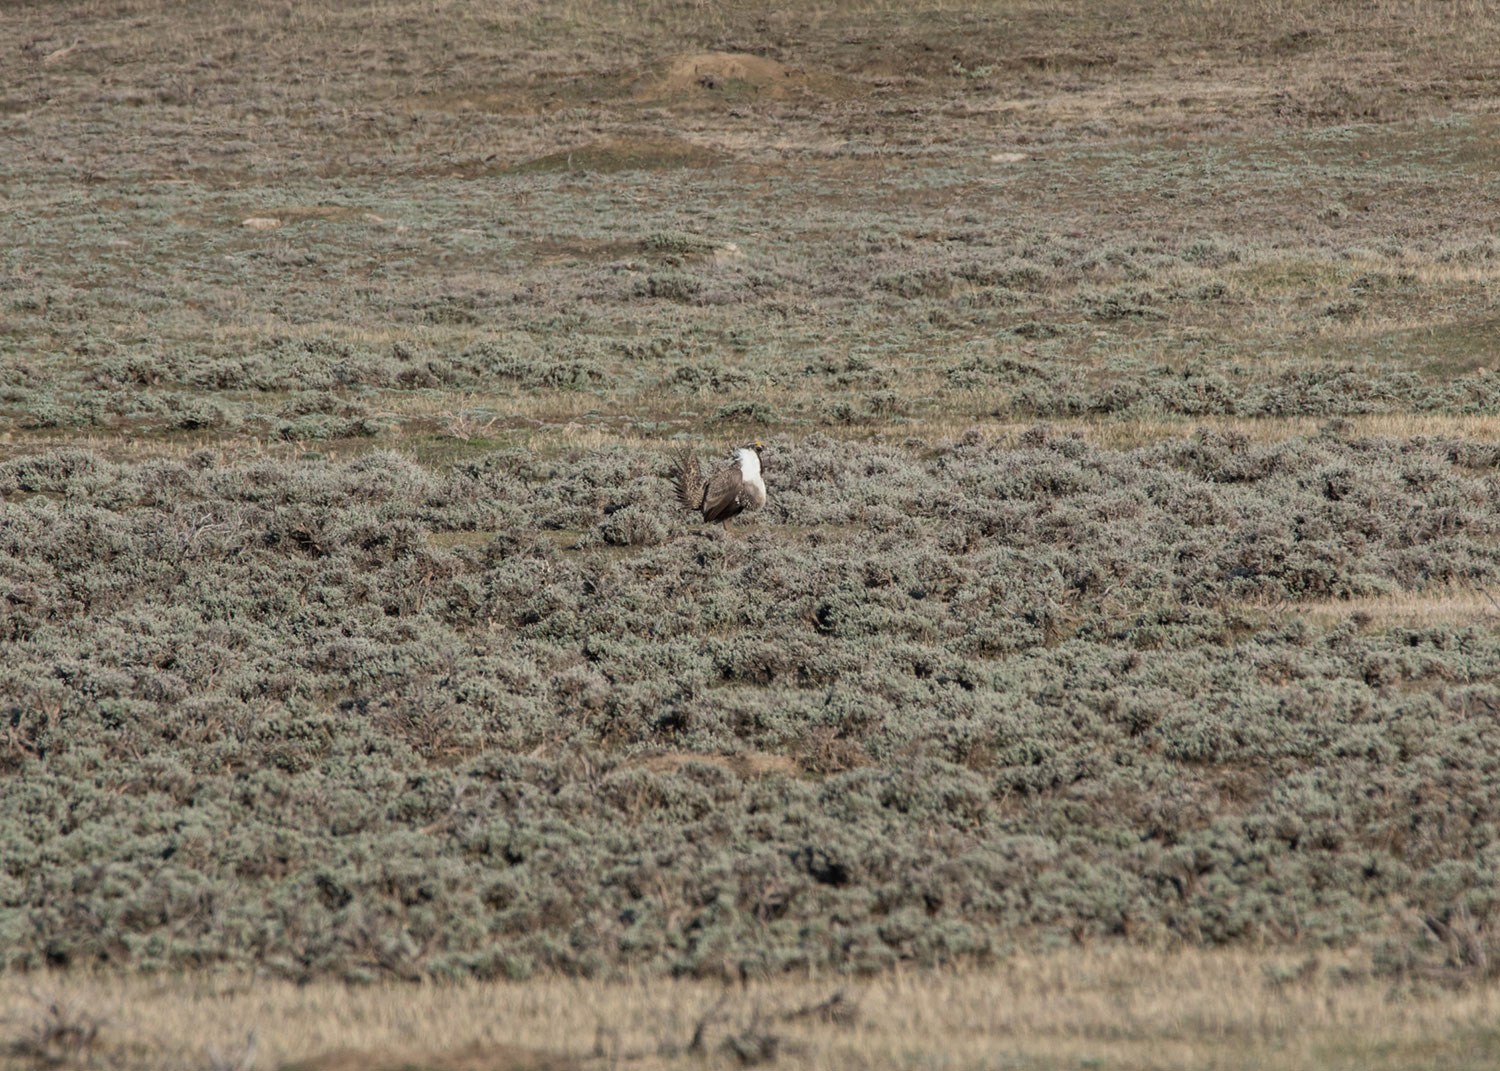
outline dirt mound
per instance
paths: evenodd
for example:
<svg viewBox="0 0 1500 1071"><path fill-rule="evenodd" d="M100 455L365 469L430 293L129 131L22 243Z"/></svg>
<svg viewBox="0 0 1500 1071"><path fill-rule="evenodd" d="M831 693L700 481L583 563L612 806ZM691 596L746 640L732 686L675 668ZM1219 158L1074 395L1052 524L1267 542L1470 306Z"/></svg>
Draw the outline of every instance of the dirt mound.
<svg viewBox="0 0 1500 1071"><path fill-rule="evenodd" d="M791 73L783 64L768 58L742 53L709 52L680 56L670 61L656 87L664 93L677 93L699 89L713 90L728 87L733 83L761 89L778 86L791 78Z"/></svg>
<svg viewBox="0 0 1500 1071"><path fill-rule="evenodd" d="M537 1050L505 1045L475 1045L443 1054L387 1050L380 1051L341 1050L314 1058L283 1065L281 1071L577 1071L582 1065L573 1058Z"/></svg>
<svg viewBox="0 0 1500 1071"><path fill-rule="evenodd" d="M787 94L791 89L808 85L807 77L792 71L776 60L744 53L707 52L677 56L654 66L631 83L631 92L636 99L645 101L672 99L728 100L778 98Z"/></svg>

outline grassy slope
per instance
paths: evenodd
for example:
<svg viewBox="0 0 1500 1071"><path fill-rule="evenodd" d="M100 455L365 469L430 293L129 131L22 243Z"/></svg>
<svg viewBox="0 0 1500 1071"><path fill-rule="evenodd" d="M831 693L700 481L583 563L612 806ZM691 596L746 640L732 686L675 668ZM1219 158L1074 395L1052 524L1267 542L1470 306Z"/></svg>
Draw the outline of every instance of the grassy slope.
<svg viewBox="0 0 1500 1071"><path fill-rule="evenodd" d="M907 15L826 8L816 17L674 9L621 34L620 12L595 5L553 18L332 8L239 21L216 9L78 11L79 31L46 14L11 21L10 132L26 152L12 156L4 193L16 240L7 247L6 407L24 438L145 431L224 444L380 431L433 460L498 443L653 441L668 433L739 435L748 423L785 434L913 432L924 437L1036 418L1223 420L1388 412L1492 412L1493 240L1485 206L1496 127L1486 112L1485 24L1394 5L1305 16L1293 7L1233 13L1189 4L1164 10L1091 4L1061 16L1044 6ZM765 58L755 67L670 59L711 49L748 49ZM355 45L351 26L374 18L366 39L400 42L383 49ZM281 222L265 232L238 225L251 217Z"/></svg>
<svg viewBox="0 0 1500 1071"><path fill-rule="evenodd" d="M256 967L296 979L669 971L747 979L795 968L993 961L1021 946L1121 938L1135 946L1335 944L1387 979L1475 979L1496 917L1496 426L1494 15L1486 5L957 5L915 14L882 5L732 11L695 5L330 5L288 12L139 4L14 7L1 27L0 134L20 150L0 157L0 577L0 634L10 647L0 682L0 938L12 966ZM731 545L693 535L665 509L671 448L766 438L773 499L757 530Z"/></svg>

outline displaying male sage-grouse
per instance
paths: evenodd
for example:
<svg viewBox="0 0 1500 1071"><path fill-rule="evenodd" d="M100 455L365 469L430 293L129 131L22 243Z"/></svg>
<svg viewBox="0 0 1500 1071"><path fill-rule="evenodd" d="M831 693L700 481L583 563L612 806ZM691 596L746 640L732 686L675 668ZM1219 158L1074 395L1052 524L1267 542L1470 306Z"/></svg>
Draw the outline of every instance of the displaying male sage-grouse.
<svg viewBox="0 0 1500 1071"><path fill-rule="evenodd" d="M761 473L759 454L763 447L759 441L736 450L734 461L705 481L702 476L698 459L690 450L685 450L679 459L678 476L678 496L682 508L701 511L705 521L712 523L722 522L728 534L729 520L743 512L759 509L766 501L766 488Z"/></svg>

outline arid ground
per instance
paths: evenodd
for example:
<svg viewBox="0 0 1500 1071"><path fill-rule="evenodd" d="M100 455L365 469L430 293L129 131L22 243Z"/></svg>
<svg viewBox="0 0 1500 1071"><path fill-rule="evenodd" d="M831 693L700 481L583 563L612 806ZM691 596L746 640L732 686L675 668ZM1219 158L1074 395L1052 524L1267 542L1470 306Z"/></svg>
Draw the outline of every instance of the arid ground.
<svg viewBox="0 0 1500 1071"><path fill-rule="evenodd" d="M427 2L259 4L62 1L4 4L0 42L0 1067L278 1068L676 1066L1249 1068L1495 1066L1500 925L1500 10L1470 0L998 3ZM675 509L670 474L683 448L708 460L760 439L771 501L727 536Z"/></svg>

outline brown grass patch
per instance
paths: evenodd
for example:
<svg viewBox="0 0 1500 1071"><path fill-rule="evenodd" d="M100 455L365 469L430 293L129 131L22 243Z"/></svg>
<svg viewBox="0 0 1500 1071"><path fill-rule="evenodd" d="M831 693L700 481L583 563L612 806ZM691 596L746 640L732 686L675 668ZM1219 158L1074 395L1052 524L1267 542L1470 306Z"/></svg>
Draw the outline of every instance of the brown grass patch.
<svg viewBox="0 0 1500 1071"><path fill-rule="evenodd" d="M1344 600L1322 600L1290 604L1272 609L1329 625L1352 621L1362 627L1383 628L1397 626L1430 627L1460 627L1473 624L1500 622L1500 595L1485 589L1453 587L1429 592L1406 592Z"/></svg>
<svg viewBox="0 0 1500 1071"><path fill-rule="evenodd" d="M722 152L673 138L657 137L653 138L622 138L605 140L547 154L506 169L513 173L555 172L584 172L607 173L638 170L657 171L687 168L708 168L723 162L729 158Z"/></svg>
<svg viewBox="0 0 1500 1071"><path fill-rule="evenodd" d="M757 779L772 776L800 777L803 773L801 767L791 759L783 755L755 752L745 752L723 755L693 752L666 752L645 757L636 761L635 765L657 772L674 772L691 763L705 763L726 769L742 779Z"/></svg>
<svg viewBox="0 0 1500 1071"><path fill-rule="evenodd" d="M626 91L635 102L681 110L711 109L722 106L786 100L795 97L850 99L870 94L868 85L827 72L788 66L772 58L740 52L711 51L682 54L656 64L627 81Z"/></svg>
<svg viewBox="0 0 1500 1071"><path fill-rule="evenodd" d="M580 261L603 261L623 259L640 254L642 247L640 240L619 240L611 241L576 238L560 239L550 238L531 241L528 248L538 264L549 265Z"/></svg>
<svg viewBox="0 0 1500 1071"><path fill-rule="evenodd" d="M473 1045L454 1052L407 1050L376 1051L364 1050L344 1050L284 1065L281 1071L573 1071L583 1066L579 1061L562 1055L506 1045Z"/></svg>
<svg viewBox="0 0 1500 1071"><path fill-rule="evenodd" d="M757 1030L776 1039L793 1066L812 1068L996 1067L1106 1067L1120 1069L1211 1067L1284 1071L1314 1067L1389 1069L1428 1066L1485 1069L1500 1059L1500 989L1485 985L1457 991L1405 990L1393 1001L1390 978L1372 976L1361 953L1271 954L1249 950L1167 952L1104 946L1009 957L991 969L942 973L900 970L875 978L807 977L748 982L729 989L714 983L666 979L650 983L553 980L444 986L297 984L247 976L147 977L68 975L0 977L0 1001L11 1021L3 1028L16 1037L53 1000L86 1010L105 1024L75 1064L156 1071L243 1065L249 1036L255 1036L254 1067L306 1071L409 1068L436 1071L624 1066L653 1069L739 1066L732 1040ZM35 1062L0 1046L0 1069L19 1071ZM849 1008L849 1015L805 1014L819 1007Z"/></svg>

